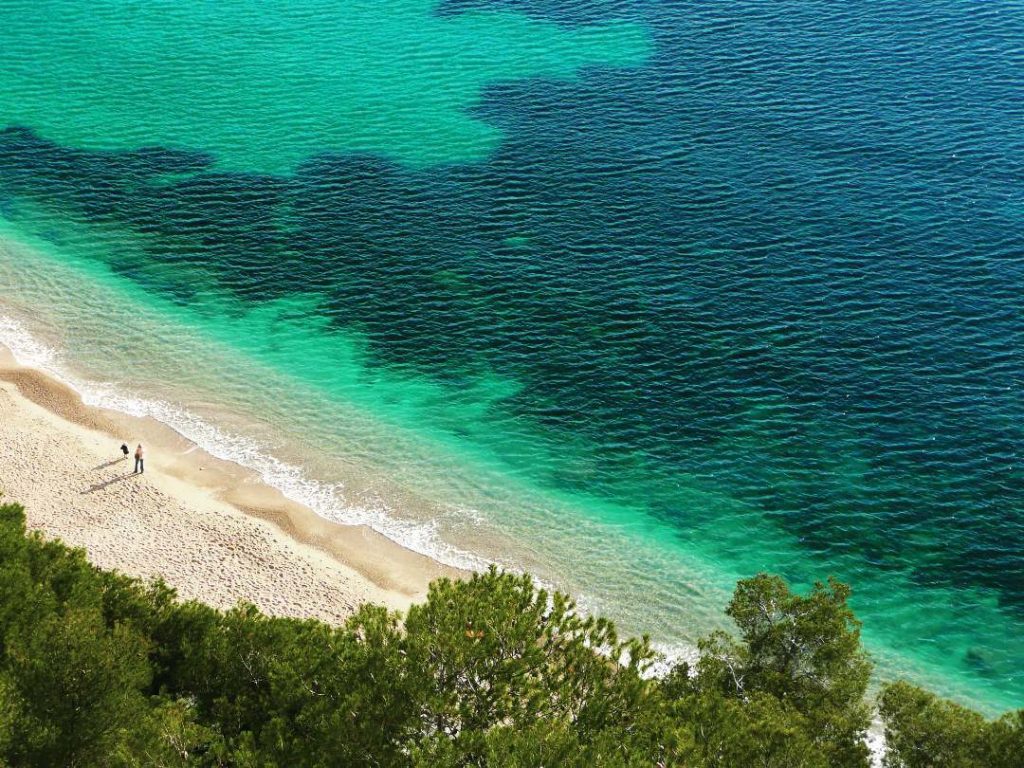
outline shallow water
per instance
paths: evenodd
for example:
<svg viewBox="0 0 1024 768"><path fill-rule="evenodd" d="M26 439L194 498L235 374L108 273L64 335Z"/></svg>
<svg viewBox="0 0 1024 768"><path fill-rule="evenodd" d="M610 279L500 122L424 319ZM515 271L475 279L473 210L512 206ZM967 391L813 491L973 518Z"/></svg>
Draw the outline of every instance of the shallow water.
<svg viewBox="0 0 1024 768"><path fill-rule="evenodd" d="M308 4L94 4L0 1L0 312L58 354L56 364L93 398L157 414L215 450L249 463L330 518L368 522L417 548L462 563L492 560L529 569L666 645L689 642L715 624L734 580L766 568L803 585L831 574L851 583L867 641L886 673L901 672L991 710L1024 704L1024 512L1021 462L1024 278L1024 99L1019 99L1024 17L1014 3L783 3L594 2L324 2Z"/></svg>

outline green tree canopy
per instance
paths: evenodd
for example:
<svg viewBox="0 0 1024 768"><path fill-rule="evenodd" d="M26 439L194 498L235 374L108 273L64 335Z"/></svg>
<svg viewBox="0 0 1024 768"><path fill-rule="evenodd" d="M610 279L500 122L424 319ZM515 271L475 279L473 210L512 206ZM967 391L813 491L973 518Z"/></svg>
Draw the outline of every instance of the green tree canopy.
<svg viewBox="0 0 1024 768"><path fill-rule="evenodd" d="M719 631L700 643L701 657L694 669L680 669L668 684L677 691L690 719L704 719L710 711L737 724L750 750L761 755L754 763L765 765L795 765L864 766L869 755L864 741L871 713L864 699L872 667L860 643L860 626L846 602L850 592L846 586L830 580L828 584L817 583L807 597L794 594L780 578L763 574L740 582L726 611L739 628L740 639ZM737 747L713 733L707 742L708 759ZM771 746L779 742L794 750L803 745L800 754L781 754ZM800 735L780 738L781 728Z"/></svg>
<svg viewBox="0 0 1024 768"><path fill-rule="evenodd" d="M978 713L911 684L901 681L884 686L879 699L879 712L885 724L887 745L886 768L1021 768L1024 764L1024 710L1011 713L991 723Z"/></svg>
<svg viewBox="0 0 1024 768"><path fill-rule="evenodd" d="M738 635L717 633L702 641L700 658L660 678L650 674L654 654L646 638L622 640L609 620L583 615L566 595L538 589L529 577L491 570L460 581L438 580L426 598L403 616L379 606L364 605L343 626L267 616L247 604L225 612L194 602L179 602L166 584L141 582L92 567L81 552L26 532L22 508L0 504L0 767L203 768L358 767L639 768L653 766L700 768L827 768L869 765L863 739L870 713L864 697L870 669L843 584L818 584L805 596L794 594L781 579L764 575L740 582L727 609ZM994 721L901 682L885 689L879 702L890 744L889 768L952 767L1020 768L1024 745L1024 710Z"/></svg>

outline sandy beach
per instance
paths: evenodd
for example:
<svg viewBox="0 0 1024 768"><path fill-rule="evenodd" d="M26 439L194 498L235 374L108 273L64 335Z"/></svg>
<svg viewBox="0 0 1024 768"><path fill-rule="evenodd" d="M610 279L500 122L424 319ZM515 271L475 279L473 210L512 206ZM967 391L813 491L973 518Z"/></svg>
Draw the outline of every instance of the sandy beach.
<svg viewBox="0 0 1024 768"><path fill-rule="evenodd" d="M24 504L29 527L73 546L84 548L93 564L145 579L161 577L184 599L197 599L224 609L247 600L269 614L341 621L367 600L400 609L423 596L431 579L455 572L426 557L410 552L364 526L342 526L325 520L261 482L255 474L235 464L216 459L159 422L86 406L74 391L41 372L18 365L7 350L0 347L0 489L5 500ZM146 472L134 475L131 460L120 458L122 440L133 449L140 442L146 446Z"/></svg>

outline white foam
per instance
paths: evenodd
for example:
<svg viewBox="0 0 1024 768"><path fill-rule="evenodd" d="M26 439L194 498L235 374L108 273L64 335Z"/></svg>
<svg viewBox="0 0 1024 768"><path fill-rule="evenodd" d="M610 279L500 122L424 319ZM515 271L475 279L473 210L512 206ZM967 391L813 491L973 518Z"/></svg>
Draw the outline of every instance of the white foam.
<svg viewBox="0 0 1024 768"><path fill-rule="evenodd" d="M471 570L487 568L487 561L441 540L434 522L418 522L402 520L389 515L383 507L357 506L340 502L341 484L322 482L306 476L299 467L281 461L253 439L226 431L193 414L186 408L165 401L124 393L122 389L107 383L86 381L72 374L57 350L39 341L15 318L0 314L0 343L9 349L18 363L44 372L75 390L87 405L110 409L132 416L153 418L168 426L216 458L231 461L256 472L263 481L289 498L308 507L325 519L348 525L365 525L408 549L456 567Z"/></svg>
<svg viewBox="0 0 1024 768"><path fill-rule="evenodd" d="M256 472L263 481L290 499L306 506L325 519L348 525L365 525L408 549L455 567L473 571L487 570L491 562L445 542L438 533L436 523L403 520L390 515L385 508L345 504L340 499L341 484L323 482L306 476L299 467L281 461L255 440L223 429L197 416L184 407L165 401L125 393L122 387L107 383L84 380L70 372L59 351L39 341L15 318L0 314L0 343L10 350L19 364L37 369L73 388L87 405L110 409L136 417L149 417L160 421L216 458L234 462ZM694 663L700 654L692 644L655 644L651 646L661 656L648 672L653 676L663 676L680 662ZM580 611L589 616L604 613L602 603L580 593L575 598ZM485 517L477 510L463 510L467 523L479 522ZM536 586L554 592L556 586L534 577ZM501 562L499 566L516 573L524 572L512 562Z"/></svg>
<svg viewBox="0 0 1024 768"><path fill-rule="evenodd" d="M701 654L696 646L687 644L652 643L652 648L661 656L652 666L649 672L651 677L662 677L666 675L682 662L688 663L692 671Z"/></svg>
<svg viewBox="0 0 1024 768"><path fill-rule="evenodd" d="M19 364L48 372L52 370L56 363L56 354L53 349L39 342L18 322L12 318L0 314L0 342L10 350Z"/></svg>
<svg viewBox="0 0 1024 768"><path fill-rule="evenodd" d="M870 759L872 768L883 768L887 750L884 728L882 721L876 716L865 737L865 741L870 753Z"/></svg>

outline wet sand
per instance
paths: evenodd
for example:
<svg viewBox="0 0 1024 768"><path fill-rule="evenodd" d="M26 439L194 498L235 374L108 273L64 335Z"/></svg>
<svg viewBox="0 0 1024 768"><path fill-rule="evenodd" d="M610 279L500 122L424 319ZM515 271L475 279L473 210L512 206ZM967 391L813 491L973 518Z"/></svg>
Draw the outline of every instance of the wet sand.
<svg viewBox="0 0 1024 768"><path fill-rule="evenodd" d="M92 563L145 579L161 577L185 599L198 599L223 609L248 600L269 614L342 621L364 602L382 603L400 610L423 596L431 579L458 572L404 548L364 526L344 526L322 519L307 508L290 500L239 465L213 457L160 422L85 405L76 392L40 371L18 365L8 351L0 346L0 488L6 500L24 504L29 527L85 550ZM120 458L122 441L133 450L140 441L146 448L146 472L133 475L133 460Z"/></svg>

